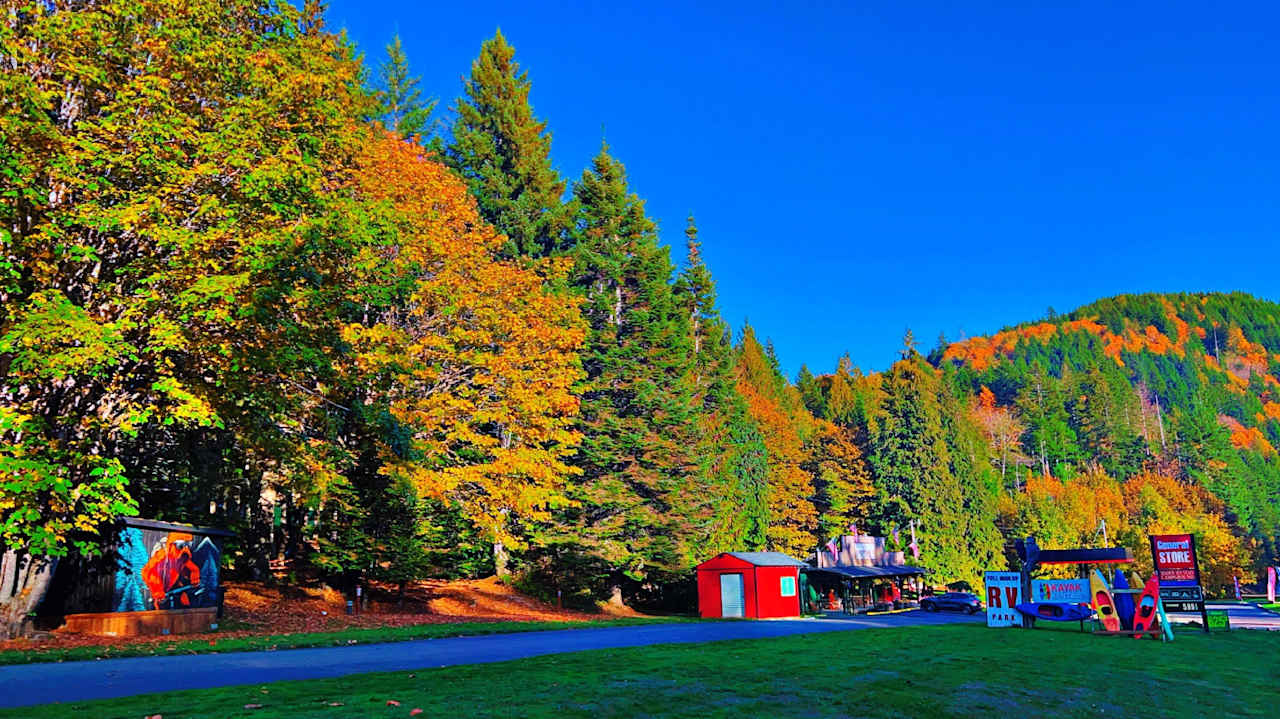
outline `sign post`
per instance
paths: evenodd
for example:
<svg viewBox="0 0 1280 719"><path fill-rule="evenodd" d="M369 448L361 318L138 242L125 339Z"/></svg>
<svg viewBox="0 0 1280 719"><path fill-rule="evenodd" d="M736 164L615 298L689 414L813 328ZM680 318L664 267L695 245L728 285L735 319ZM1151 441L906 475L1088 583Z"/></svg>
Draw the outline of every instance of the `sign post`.
<svg viewBox="0 0 1280 719"><path fill-rule="evenodd" d="M1190 534L1150 535L1154 568L1159 582L1161 598L1169 609L1176 611L1197 611L1201 614L1203 631L1209 633L1209 619L1204 600L1196 554L1194 537Z"/></svg>
<svg viewBox="0 0 1280 719"><path fill-rule="evenodd" d="M1023 602L1021 575L1017 572L986 571L984 575L986 593L985 600L987 605L986 614L988 627L1022 626L1022 615L1015 609L1016 605Z"/></svg>

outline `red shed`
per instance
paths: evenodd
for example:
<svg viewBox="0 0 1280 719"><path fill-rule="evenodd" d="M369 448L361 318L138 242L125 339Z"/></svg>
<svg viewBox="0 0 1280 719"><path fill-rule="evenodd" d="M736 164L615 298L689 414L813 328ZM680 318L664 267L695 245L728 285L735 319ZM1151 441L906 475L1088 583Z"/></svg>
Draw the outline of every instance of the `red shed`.
<svg viewBox="0 0 1280 719"><path fill-rule="evenodd" d="M784 554L775 552L729 552L720 554L697 566L699 608L701 617L742 617L763 618L800 616L799 570L806 565Z"/></svg>

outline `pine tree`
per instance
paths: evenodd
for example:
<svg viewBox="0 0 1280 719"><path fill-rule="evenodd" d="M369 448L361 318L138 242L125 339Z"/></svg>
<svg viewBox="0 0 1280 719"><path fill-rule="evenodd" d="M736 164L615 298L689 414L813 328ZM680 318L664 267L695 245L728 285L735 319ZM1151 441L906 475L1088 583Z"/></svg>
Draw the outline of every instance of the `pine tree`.
<svg viewBox="0 0 1280 719"><path fill-rule="evenodd" d="M471 76L465 81L465 94L453 106L457 117L445 155L447 163L465 179L471 193L477 200L481 216L508 237L505 255L538 257L564 250L573 209L561 203L566 185L550 163L551 137L544 122L536 119L529 101L531 82L513 59L514 51L500 32L482 45L480 55L472 64Z"/></svg>
<svg viewBox="0 0 1280 719"><path fill-rule="evenodd" d="M693 529L671 508L685 504L697 473L690 453L695 407L691 376L693 370L689 309L678 302L671 283L673 270L666 249L658 247L654 223L645 215L643 203L628 187L625 169L604 147L573 188L578 208L574 237L574 284L584 296L584 312L590 331L581 356L587 377L579 416L583 443L575 462L582 472L570 494L579 506L563 515L571 534L584 546L605 559L615 570L614 598L620 600L621 574L637 580L655 571L679 568L682 541Z"/></svg>
<svg viewBox="0 0 1280 719"><path fill-rule="evenodd" d="M810 413L816 417L826 418L826 399L819 381L803 363L797 376L795 385L801 396L803 403Z"/></svg>
<svg viewBox="0 0 1280 719"><path fill-rule="evenodd" d="M418 136L425 140L434 125L430 118L438 102L435 98L422 99L419 87L420 78L410 74L408 59L403 49L400 36L396 34L386 48L387 57L378 70L379 86L375 92L379 118L385 127L403 138Z"/></svg>
<svg viewBox="0 0 1280 719"><path fill-rule="evenodd" d="M712 552L763 548L768 520L766 491L767 451L759 432L735 386L733 350L728 338L727 328L716 307L714 281L703 259L695 219L690 215L686 231L687 262L675 285L676 297L688 317L693 357L692 388L696 410L697 442L695 452L699 466L699 479L689 484L682 513L685 520L703 525L702 517L710 516L704 530L690 533L683 554L688 565Z"/></svg>
<svg viewBox="0 0 1280 719"><path fill-rule="evenodd" d="M877 486L876 511L880 531L886 532L916 523L921 565L937 571L943 577L976 582L982 567L976 561L986 556L989 535L977 523L993 523L994 507L989 513L970 478L958 481L941 399L942 389L935 370L915 351L909 333L904 343L903 358L883 376L884 393L872 440L872 460ZM975 553L971 553L970 541L982 539ZM968 516L977 509L981 514Z"/></svg>

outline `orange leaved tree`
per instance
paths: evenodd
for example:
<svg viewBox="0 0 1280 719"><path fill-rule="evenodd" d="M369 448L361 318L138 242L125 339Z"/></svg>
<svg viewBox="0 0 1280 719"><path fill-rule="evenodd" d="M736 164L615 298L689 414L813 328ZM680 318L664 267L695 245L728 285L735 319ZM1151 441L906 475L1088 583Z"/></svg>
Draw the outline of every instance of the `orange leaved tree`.
<svg viewBox="0 0 1280 719"><path fill-rule="evenodd" d="M572 422L579 404L571 389L581 377L577 352L586 334L576 300L563 289L568 266L563 260L519 261L499 257L504 238L480 218L465 185L417 144L383 134L372 139L359 163L358 193L375 202L373 226L394 235L396 241L370 243L375 248L352 261L369 280L367 307L379 308L347 324L342 335L350 345L347 375L374 389L369 395L399 426L405 442L385 442L380 451L384 474L410 482L423 496L451 502L494 542L495 567L500 575L506 572L507 547L520 545L519 520L545 519L550 508L565 501L562 489L571 469L564 461L579 444Z"/></svg>

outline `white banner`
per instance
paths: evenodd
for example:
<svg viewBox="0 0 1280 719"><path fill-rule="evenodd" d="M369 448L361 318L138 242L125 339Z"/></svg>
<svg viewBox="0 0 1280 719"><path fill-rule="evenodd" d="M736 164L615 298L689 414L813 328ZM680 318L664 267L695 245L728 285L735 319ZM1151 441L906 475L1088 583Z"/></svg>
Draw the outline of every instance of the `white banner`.
<svg viewBox="0 0 1280 719"><path fill-rule="evenodd" d="M987 626L994 627L1021 626L1023 617L1014 607L1023 601L1020 575L1016 572L1006 572L986 571L984 575L986 590L986 608Z"/></svg>

